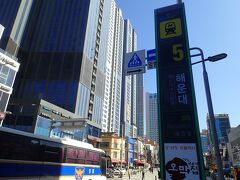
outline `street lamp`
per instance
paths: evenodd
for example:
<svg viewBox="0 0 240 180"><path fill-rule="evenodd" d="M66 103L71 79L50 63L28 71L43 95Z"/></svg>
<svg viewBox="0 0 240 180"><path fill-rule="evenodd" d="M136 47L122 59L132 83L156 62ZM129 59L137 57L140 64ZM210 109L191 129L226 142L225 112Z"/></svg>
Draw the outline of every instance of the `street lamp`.
<svg viewBox="0 0 240 180"><path fill-rule="evenodd" d="M210 133L212 138L214 151L216 159L217 170L218 178L220 180L224 180L223 169L220 153L219 149L219 145L218 140L215 122L215 120L213 108L211 96L209 84L208 75L206 70L205 61L215 62L216 61L223 59L227 57L227 54L224 53L213 56L211 56L206 59L204 59L204 55L202 49L201 49L197 47L193 47L195 48L190 48L190 50L198 50L200 53L192 55L190 56L192 57L201 56L201 61L200 61L193 63L192 64L192 65L200 63L202 63L203 69L203 75L205 88L207 103L208 107L208 111L210 120Z"/></svg>

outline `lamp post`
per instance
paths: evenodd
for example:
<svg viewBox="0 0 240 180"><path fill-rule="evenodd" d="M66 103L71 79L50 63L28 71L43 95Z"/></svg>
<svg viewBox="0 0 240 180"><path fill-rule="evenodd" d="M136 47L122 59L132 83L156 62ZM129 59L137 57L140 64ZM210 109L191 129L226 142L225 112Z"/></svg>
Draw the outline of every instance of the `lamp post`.
<svg viewBox="0 0 240 180"><path fill-rule="evenodd" d="M190 50L197 50L200 52L197 54L191 55L191 57L201 56L201 61L200 61L193 63L192 64L192 65L200 63L202 63L203 69L203 75L205 88L207 103L208 107L208 111L210 120L210 133L212 138L214 151L216 160L217 169L218 179L220 180L224 180L223 169L221 158L219 150L219 146L216 128L215 121L214 113L213 108L210 90L208 76L206 69L205 62L206 61L214 62L225 58L227 57L227 54L224 53L209 57L206 59L204 59L204 55L202 49L201 49L197 47L193 47L195 48L190 48Z"/></svg>

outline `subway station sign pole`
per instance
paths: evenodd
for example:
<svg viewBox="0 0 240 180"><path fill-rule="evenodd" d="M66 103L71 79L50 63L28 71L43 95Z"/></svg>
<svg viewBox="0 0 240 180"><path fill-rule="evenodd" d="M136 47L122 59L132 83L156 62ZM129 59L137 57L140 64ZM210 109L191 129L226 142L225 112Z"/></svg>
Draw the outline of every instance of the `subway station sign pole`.
<svg viewBox="0 0 240 180"><path fill-rule="evenodd" d="M155 10L155 34L157 63L157 77L158 99L159 136L161 172L161 179L172 180L176 179L193 180L202 180L206 179L204 173L203 155L202 154L200 138L199 125L197 116L196 103L193 82L192 72L190 59L188 38L184 6L184 3L178 4L158 9Z"/></svg>

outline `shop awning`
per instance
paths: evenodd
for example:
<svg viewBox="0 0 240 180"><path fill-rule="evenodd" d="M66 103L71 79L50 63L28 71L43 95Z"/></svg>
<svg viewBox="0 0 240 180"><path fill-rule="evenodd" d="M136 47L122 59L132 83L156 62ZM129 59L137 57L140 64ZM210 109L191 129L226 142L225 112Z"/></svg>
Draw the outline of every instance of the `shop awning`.
<svg viewBox="0 0 240 180"><path fill-rule="evenodd" d="M144 165L145 162L137 159L138 160L134 160L135 163L138 164Z"/></svg>
<svg viewBox="0 0 240 180"><path fill-rule="evenodd" d="M118 163L120 161L117 159L111 159L112 163Z"/></svg>
<svg viewBox="0 0 240 180"><path fill-rule="evenodd" d="M120 159L119 163L121 163L121 162L125 164L126 164L126 161L124 160L121 161Z"/></svg>

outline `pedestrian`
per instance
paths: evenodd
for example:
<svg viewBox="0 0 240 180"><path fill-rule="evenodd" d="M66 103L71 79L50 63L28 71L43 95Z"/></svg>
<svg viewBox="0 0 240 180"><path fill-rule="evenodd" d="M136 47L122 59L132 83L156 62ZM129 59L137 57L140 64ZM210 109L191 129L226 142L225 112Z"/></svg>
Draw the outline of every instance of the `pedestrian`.
<svg viewBox="0 0 240 180"><path fill-rule="evenodd" d="M239 176L238 169L236 168L234 168L234 180L239 180L238 177Z"/></svg>
<svg viewBox="0 0 240 180"><path fill-rule="evenodd" d="M128 170L128 174L129 180L130 180L131 176L131 173L129 168Z"/></svg>
<svg viewBox="0 0 240 180"><path fill-rule="evenodd" d="M145 178L145 172L143 168L142 173L142 180L146 179Z"/></svg>
<svg viewBox="0 0 240 180"><path fill-rule="evenodd" d="M236 180L240 180L240 173L238 168L236 168L235 171L235 176L236 174L235 178Z"/></svg>

